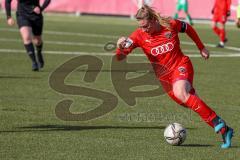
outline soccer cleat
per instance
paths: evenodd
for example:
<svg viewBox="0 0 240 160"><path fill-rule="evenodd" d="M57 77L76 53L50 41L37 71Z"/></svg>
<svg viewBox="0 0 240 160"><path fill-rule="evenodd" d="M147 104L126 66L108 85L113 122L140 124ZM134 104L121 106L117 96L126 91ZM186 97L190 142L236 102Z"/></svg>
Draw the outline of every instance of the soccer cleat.
<svg viewBox="0 0 240 160"><path fill-rule="evenodd" d="M221 146L222 149L226 149L231 147L231 140L233 136L233 129L229 127L228 127L226 132L222 135L223 141L224 142Z"/></svg>
<svg viewBox="0 0 240 160"><path fill-rule="evenodd" d="M226 38L225 37L224 41L221 41L215 46L219 48L224 48L224 44L229 40Z"/></svg>
<svg viewBox="0 0 240 160"><path fill-rule="evenodd" d="M218 48L224 48L224 44L220 43L219 43L215 46Z"/></svg>
<svg viewBox="0 0 240 160"><path fill-rule="evenodd" d="M32 65L32 71L39 71L39 68L37 63L35 61Z"/></svg>

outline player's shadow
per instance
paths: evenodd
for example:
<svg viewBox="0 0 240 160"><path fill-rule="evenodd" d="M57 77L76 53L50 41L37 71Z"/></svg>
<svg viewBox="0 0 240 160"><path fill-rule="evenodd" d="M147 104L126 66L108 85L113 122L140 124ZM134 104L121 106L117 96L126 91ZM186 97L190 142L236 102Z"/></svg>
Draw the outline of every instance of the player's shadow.
<svg viewBox="0 0 240 160"><path fill-rule="evenodd" d="M113 129L163 129L166 127L162 126L151 127L139 126L104 126L79 126L61 125L36 125L38 126L34 126L18 127L22 130L29 131L62 131L74 131L91 130L96 130Z"/></svg>
<svg viewBox="0 0 240 160"><path fill-rule="evenodd" d="M80 126L62 125L37 125L33 126L29 126L19 127L15 129L17 130L12 130L0 131L0 133L6 133L23 132L41 132L58 131L79 131L88 130L92 130L117 129L134 129L143 130L147 129L154 130L161 130L165 129L165 126L109 126L105 125L101 126ZM193 128L186 128L189 129L195 129Z"/></svg>
<svg viewBox="0 0 240 160"><path fill-rule="evenodd" d="M15 76L11 75L13 76L9 75L4 75L6 76L2 75L1 74L0 79L39 79L42 77L31 76L29 76L19 75L20 76L14 75Z"/></svg>
<svg viewBox="0 0 240 160"><path fill-rule="evenodd" d="M211 147L214 145L204 144L182 144L181 147Z"/></svg>

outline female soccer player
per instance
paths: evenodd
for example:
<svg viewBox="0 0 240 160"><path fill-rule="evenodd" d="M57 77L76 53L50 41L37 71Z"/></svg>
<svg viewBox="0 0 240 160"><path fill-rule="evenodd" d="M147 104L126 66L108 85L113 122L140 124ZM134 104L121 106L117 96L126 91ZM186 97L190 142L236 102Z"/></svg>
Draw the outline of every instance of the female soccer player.
<svg viewBox="0 0 240 160"><path fill-rule="evenodd" d="M203 58L208 59L210 54L201 41L193 28L188 24L178 20L162 17L154 10L145 4L143 7L138 10L135 16L138 22L139 26L128 38L122 36L117 42L117 46L116 55L118 60L125 58L131 51L137 47L141 47L145 54L148 58L152 65L156 75L165 90L172 99L181 105L189 108L196 112L204 121L214 128L216 133L221 133L224 141L221 147L224 148L229 148L231 145L231 141L233 134L233 129L226 125L226 123L207 105L203 101L196 93L192 85L193 83L193 77L194 71L190 59L182 53L180 46L180 41L178 35L179 32L186 32L189 37L195 42Z"/></svg>
<svg viewBox="0 0 240 160"><path fill-rule="evenodd" d="M37 71L44 66L44 60L42 55L42 51L43 43L41 35L42 35L43 23L43 17L42 13L47 6L49 5L50 1L51 0L45 0L42 6L40 6L39 0L18 0L18 3L16 15L18 25L20 32L26 51L30 58L32 62L32 69L33 71ZM13 0L6 0L5 3L6 12L7 18L7 23L9 26L13 26L15 22L11 15L11 1ZM33 43L34 43L36 47L37 53L38 63L35 56L35 51ZM32 36L33 33L33 38Z"/></svg>
<svg viewBox="0 0 240 160"><path fill-rule="evenodd" d="M178 13L182 10L183 10L186 17L186 21L187 20L189 24L193 25L192 19L188 11L188 1L186 0L176 0L176 12L174 16L174 19L177 19L178 17Z"/></svg>
<svg viewBox="0 0 240 160"><path fill-rule="evenodd" d="M215 47L224 48L224 45L227 41L225 28L225 24L227 20L227 17L230 16L231 11L230 13L231 0L215 0L214 6L212 10L213 18L212 28L215 34L219 37L220 41L218 45Z"/></svg>

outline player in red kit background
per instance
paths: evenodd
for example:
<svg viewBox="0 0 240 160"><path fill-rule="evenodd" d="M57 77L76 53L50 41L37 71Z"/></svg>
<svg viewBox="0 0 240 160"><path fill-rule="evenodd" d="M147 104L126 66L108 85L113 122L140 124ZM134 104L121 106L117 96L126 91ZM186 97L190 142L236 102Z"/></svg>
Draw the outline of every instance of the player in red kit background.
<svg viewBox="0 0 240 160"><path fill-rule="evenodd" d="M212 11L213 17L213 21L212 26L214 33L216 33L220 40L219 45L218 43L217 47L223 48L225 43L227 42L225 27L225 24L227 20L227 17L230 16L231 11L230 13L231 0L215 0L215 2Z"/></svg>
<svg viewBox="0 0 240 160"><path fill-rule="evenodd" d="M221 147L224 148L229 148L231 145L231 141L233 134L233 129L226 125L226 123L208 106L198 97L192 85L193 83L193 77L194 73L192 64L188 56L185 56L182 52L180 46L180 41L178 35L179 32L186 32L189 37L195 42L203 58L208 59L209 57L209 53L193 28L188 24L178 20L174 20L169 18L161 17L157 12L145 4L142 8L140 8L135 16L138 22L139 26L129 37L120 37L117 43L116 57L120 60L125 58L133 49L140 47L148 58L152 65L156 75L165 90L173 100L181 105L191 109L200 115L204 121L214 128L216 133L221 133L224 141Z"/></svg>

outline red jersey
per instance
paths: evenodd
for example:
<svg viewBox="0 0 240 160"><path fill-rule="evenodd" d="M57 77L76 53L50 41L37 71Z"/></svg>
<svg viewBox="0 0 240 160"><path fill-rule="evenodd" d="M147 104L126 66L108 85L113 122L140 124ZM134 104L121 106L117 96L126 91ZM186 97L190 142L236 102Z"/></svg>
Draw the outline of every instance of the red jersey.
<svg viewBox="0 0 240 160"><path fill-rule="evenodd" d="M215 5L214 3L213 11L214 15L222 16L222 15L226 16L228 14L226 13L230 11L231 1L232 0L215 0Z"/></svg>
<svg viewBox="0 0 240 160"><path fill-rule="evenodd" d="M178 35L179 32L186 32L191 39L196 43L200 51L204 48L204 47L203 43L202 43L194 29L188 24L184 22L177 20L170 20L171 30L168 29L162 26L159 32L153 34L149 34L141 29L136 29L129 37L132 42L132 45L128 48L122 50L118 49L117 50L117 54L120 60L121 54L128 55L133 49L137 47L141 47L143 51L153 65L155 72L156 70L155 65L163 67L169 72L173 71L176 67L180 65L180 63L183 63L183 59L189 61L189 58L182 53L180 46L180 41Z"/></svg>

